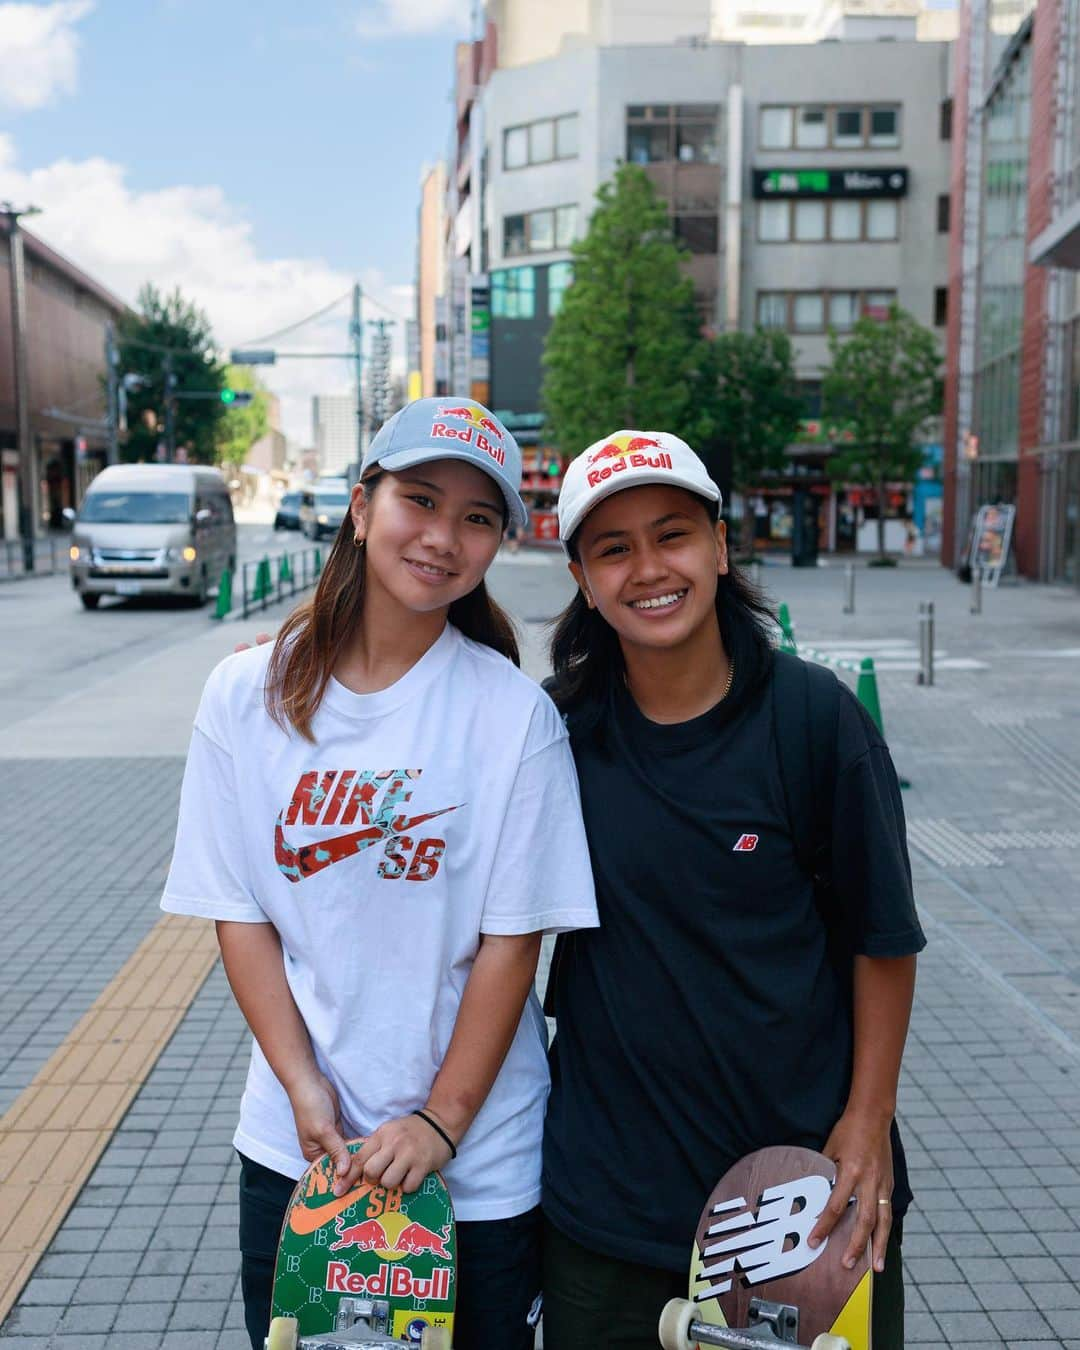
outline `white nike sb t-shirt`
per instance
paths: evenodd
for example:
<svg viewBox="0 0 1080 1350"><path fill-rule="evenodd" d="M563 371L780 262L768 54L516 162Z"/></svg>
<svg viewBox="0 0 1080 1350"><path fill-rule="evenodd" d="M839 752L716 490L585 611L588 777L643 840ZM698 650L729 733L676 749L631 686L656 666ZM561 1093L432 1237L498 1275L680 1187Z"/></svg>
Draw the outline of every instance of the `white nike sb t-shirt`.
<svg viewBox="0 0 1080 1350"><path fill-rule="evenodd" d="M289 985L310 1034L318 1062L339 1093L345 1124L358 1136L423 1104L449 1045L462 995L482 934L507 935L597 926L597 914L576 776L563 724L548 696L504 658L448 626L427 653L391 688L359 696L332 679L314 722L315 744L280 729L265 711L264 688L270 646L230 656L211 673L198 711L183 784L175 851L161 906L167 911L242 922L271 922L280 935ZM539 1203L542 1123L549 1083L544 1018L533 993L496 1082L445 1173L460 1220L507 1218ZM281 1173L298 1178L305 1168L287 1096L255 1042L234 1143L243 1154Z"/></svg>

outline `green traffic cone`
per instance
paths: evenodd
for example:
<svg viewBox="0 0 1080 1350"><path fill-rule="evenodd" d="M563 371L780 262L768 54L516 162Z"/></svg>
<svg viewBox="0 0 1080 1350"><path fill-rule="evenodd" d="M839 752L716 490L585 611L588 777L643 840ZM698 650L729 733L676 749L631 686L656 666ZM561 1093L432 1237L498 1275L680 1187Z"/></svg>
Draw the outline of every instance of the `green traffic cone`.
<svg viewBox="0 0 1080 1350"><path fill-rule="evenodd" d="M780 646L781 650L795 654L797 649L793 628L791 623L789 607L786 603L781 603L778 612L778 619L782 636Z"/></svg>
<svg viewBox="0 0 1080 1350"><path fill-rule="evenodd" d="M214 619L223 620L232 608L232 571L227 567L222 573L219 584L216 607L214 615Z"/></svg>
<svg viewBox="0 0 1080 1350"><path fill-rule="evenodd" d="M314 574L316 578L320 577L322 569L321 551L317 546L314 551Z"/></svg>
<svg viewBox="0 0 1080 1350"><path fill-rule="evenodd" d="M281 559L279 574L279 583L283 584L292 581L292 572L288 553L283 553Z"/></svg>
<svg viewBox="0 0 1080 1350"><path fill-rule="evenodd" d="M856 689L856 697L869 714L880 734L884 736L883 723L873 658L866 657L861 660Z"/></svg>
<svg viewBox="0 0 1080 1350"><path fill-rule="evenodd" d="M270 588L269 563L268 557L258 563L252 597L253 601L260 601L268 596Z"/></svg>

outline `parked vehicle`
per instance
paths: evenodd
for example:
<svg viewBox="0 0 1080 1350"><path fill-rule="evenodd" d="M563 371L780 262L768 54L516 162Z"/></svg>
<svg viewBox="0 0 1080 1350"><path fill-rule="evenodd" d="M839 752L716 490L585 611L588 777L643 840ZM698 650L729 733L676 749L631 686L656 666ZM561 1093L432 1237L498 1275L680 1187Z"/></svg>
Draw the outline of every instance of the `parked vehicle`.
<svg viewBox="0 0 1080 1350"><path fill-rule="evenodd" d="M193 465L110 465L93 479L74 522L70 551L72 583L86 609L95 609L103 595L126 596L164 594L185 596L201 605L217 585L223 570L236 565L237 535L231 503L223 476L216 470Z"/></svg>
<svg viewBox="0 0 1080 1350"><path fill-rule="evenodd" d="M343 479L325 479L316 482L303 490L301 494L300 520L303 533L311 540L317 540L326 535L335 535L349 507L350 499L349 484Z"/></svg>
<svg viewBox="0 0 1080 1350"><path fill-rule="evenodd" d="M299 530L301 526L300 515L300 510L302 494L298 491L285 493L282 497L278 506L274 521L274 530Z"/></svg>

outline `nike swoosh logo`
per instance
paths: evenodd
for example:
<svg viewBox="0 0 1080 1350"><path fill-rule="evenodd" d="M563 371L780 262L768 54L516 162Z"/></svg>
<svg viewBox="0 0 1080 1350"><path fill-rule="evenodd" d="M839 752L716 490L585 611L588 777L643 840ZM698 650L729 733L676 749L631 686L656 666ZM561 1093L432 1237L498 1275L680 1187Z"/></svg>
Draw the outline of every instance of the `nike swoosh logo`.
<svg viewBox="0 0 1080 1350"><path fill-rule="evenodd" d="M390 828L383 826L373 826L297 847L290 844L284 834L282 823L284 812L280 812L275 828L275 860L288 881L296 883L321 871L344 858L353 856L381 840L392 838L437 817L458 810L458 805L408 818L400 816L392 820Z"/></svg>
<svg viewBox="0 0 1080 1350"><path fill-rule="evenodd" d="M324 1205L312 1209L298 1202L290 1211L288 1222L293 1232L301 1236L307 1236L324 1226L367 1195L372 1189L371 1183L364 1183L339 1197L335 1197Z"/></svg>

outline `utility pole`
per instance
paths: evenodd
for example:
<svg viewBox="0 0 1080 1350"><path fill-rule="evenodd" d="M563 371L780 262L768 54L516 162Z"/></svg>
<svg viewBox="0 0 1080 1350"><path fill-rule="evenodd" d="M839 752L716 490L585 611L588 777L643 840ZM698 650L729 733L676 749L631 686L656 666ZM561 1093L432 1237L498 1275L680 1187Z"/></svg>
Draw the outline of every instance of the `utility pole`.
<svg viewBox="0 0 1080 1350"><path fill-rule="evenodd" d="M36 458L30 422L24 252L20 216L39 214L39 209L29 206L18 210L8 201L0 204L0 213L6 220L10 255L15 407L20 489L19 531L23 544L23 566L27 573L35 571L35 539L38 528L38 491Z"/></svg>
<svg viewBox="0 0 1080 1350"><path fill-rule="evenodd" d="M390 369L391 355L390 320L381 319L368 322L375 331L373 338L368 382L369 388L370 431L374 435L388 417L392 392Z"/></svg>
<svg viewBox="0 0 1080 1350"><path fill-rule="evenodd" d="M105 356L107 391L106 417L107 425L107 464L113 465L119 462L119 442L121 397L120 393L121 385L118 372L119 354L115 339L115 326L110 320L106 325L105 334Z"/></svg>
<svg viewBox="0 0 1080 1350"><path fill-rule="evenodd" d="M172 352L165 352L163 360L163 373L165 425L164 429L165 443L165 462L171 464L175 458L175 428L176 410L174 393L178 379L173 371Z"/></svg>
<svg viewBox="0 0 1080 1350"><path fill-rule="evenodd" d="M357 474L362 464L364 449L364 414L362 377L363 355L363 327L361 317L361 285L357 283L353 286L352 313L349 331L352 340L355 377L357 425Z"/></svg>

